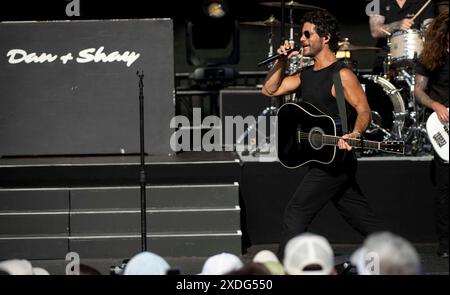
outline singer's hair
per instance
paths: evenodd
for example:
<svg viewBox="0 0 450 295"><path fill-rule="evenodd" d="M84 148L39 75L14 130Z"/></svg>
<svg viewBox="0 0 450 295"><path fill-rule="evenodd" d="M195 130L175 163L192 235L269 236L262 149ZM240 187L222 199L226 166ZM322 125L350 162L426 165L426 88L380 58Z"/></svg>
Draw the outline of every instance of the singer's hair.
<svg viewBox="0 0 450 295"><path fill-rule="evenodd" d="M305 14L301 20L301 28L307 22L315 25L315 30L317 34L321 37L329 37L329 46L331 51L337 52L339 48L339 44L340 39L339 34L339 25L335 17L329 12L325 10L314 10Z"/></svg>
<svg viewBox="0 0 450 295"><path fill-rule="evenodd" d="M443 11L439 16L435 18L426 31L424 47L420 57L420 63L424 66L429 70L433 71L445 62L445 58L447 54L447 48L449 40L448 38L449 30L449 11Z"/></svg>

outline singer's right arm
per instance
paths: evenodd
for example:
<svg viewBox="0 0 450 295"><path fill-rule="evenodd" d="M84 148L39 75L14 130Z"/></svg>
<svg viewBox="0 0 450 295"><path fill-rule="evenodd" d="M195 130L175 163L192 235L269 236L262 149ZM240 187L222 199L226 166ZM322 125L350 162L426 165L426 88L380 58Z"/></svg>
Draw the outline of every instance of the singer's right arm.
<svg viewBox="0 0 450 295"><path fill-rule="evenodd" d="M262 89L262 93L267 96L278 96L290 94L294 92L300 85L300 74L298 73L294 75L285 77L284 73L285 73L287 58L282 58L277 60L272 68L267 75Z"/></svg>

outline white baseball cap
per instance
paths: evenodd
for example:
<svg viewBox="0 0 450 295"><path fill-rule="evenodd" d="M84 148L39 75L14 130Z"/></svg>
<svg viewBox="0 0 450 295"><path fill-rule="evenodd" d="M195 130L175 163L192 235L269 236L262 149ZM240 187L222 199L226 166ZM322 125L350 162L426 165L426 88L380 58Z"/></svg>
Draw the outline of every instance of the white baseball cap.
<svg viewBox="0 0 450 295"><path fill-rule="evenodd" d="M254 256L253 261L253 262L257 263L274 262L280 262L276 255L271 251L267 250L261 250Z"/></svg>
<svg viewBox="0 0 450 295"><path fill-rule="evenodd" d="M130 259L130 260L126 266L123 275L166 275L170 267L168 263L160 256L151 252L141 252Z"/></svg>
<svg viewBox="0 0 450 295"><path fill-rule="evenodd" d="M291 275L330 275L334 268L334 253L328 241L323 237L315 234L305 233L291 239L287 244L285 250L285 254L283 262L286 272ZM307 270L306 268L313 265L321 266L319 270Z"/></svg>
<svg viewBox="0 0 450 295"><path fill-rule="evenodd" d="M222 275L228 273L232 271L238 270L243 267L243 263L236 255L228 253L222 253L209 257L204 264L200 275Z"/></svg>
<svg viewBox="0 0 450 295"><path fill-rule="evenodd" d="M32 265L30 261L22 259L14 259L10 260L4 261L0 263L0 270L1 270L12 275L49 275L49 274L45 269L37 267L32 267Z"/></svg>

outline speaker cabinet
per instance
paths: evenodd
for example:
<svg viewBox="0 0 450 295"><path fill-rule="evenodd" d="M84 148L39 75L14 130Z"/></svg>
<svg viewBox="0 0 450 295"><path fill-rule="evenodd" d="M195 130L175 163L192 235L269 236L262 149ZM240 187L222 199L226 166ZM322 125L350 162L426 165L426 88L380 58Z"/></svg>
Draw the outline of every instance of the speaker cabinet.
<svg viewBox="0 0 450 295"><path fill-rule="evenodd" d="M230 88L220 91L219 97L220 113L220 117L222 124L222 144L226 147L235 146L239 139L243 140L245 136L244 132L251 126L246 125L244 131L237 128L233 129L233 134L232 142L225 140L225 133L227 128L234 127L226 125L226 118L233 119L236 123L235 117L239 116L244 119L249 116L253 116L255 123L258 122L258 119L268 122L270 114L274 114L272 106L273 105L272 98L262 94L261 89L255 88L242 88L234 89ZM246 138L245 142L254 141L254 138ZM264 120L257 117L264 116ZM270 132L269 127L266 132Z"/></svg>

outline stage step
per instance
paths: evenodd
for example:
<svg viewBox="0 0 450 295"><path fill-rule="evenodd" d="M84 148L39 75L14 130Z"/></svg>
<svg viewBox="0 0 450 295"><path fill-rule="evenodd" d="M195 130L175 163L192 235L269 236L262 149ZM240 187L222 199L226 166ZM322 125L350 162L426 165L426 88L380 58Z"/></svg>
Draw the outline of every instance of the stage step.
<svg viewBox="0 0 450 295"><path fill-rule="evenodd" d="M65 259L68 252L77 252L81 259L86 258L94 259L103 258L112 258L131 257L140 251L141 244L140 235L127 235L89 235L81 236L75 235L62 237L57 235L49 236L4 236L0 237L0 256L1 260L19 258L50 260L61 259ZM177 234L171 233L148 234L147 239L147 244L148 250L156 253L162 256L177 257L207 257L218 253L225 252L241 255L241 242L242 234L240 230L233 232L202 232Z"/></svg>
<svg viewBox="0 0 450 295"><path fill-rule="evenodd" d="M28 158L0 158L0 187L7 188L42 187L84 187L107 186L135 186L139 184L140 161L138 156L116 156L104 157L64 157ZM147 156L145 167L148 184L152 185L225 184L240 182L241 170L241 164L237 154L230 152L191 152L168 156Z"/></svg>
<svg viewBox="0 0 450 295"><path fill-rule="evenodd" d="M130 256L140 251L140 188L135 186L100 187L27 188L0 188L0 259L14 258L43 259L61 259L67 252L74 251L85 257L94 258L113 258ZM230 184L176 185L147 186L147 227L149 250L164 256L206 256L219 252L228 252L241 254L241 239L239 195L239 183Z"/></svg>
<svg viewBox="0 0 450 295"><path fill-rule="evenodd" d="M131 210L140 208L140 188L136 186L124 186L118 187L103 186L99 187L86 187L72 188L68 187L56 188L35 187L31 188L0 188L0 212L23 212L34 211L41 212L45 211L66 212L68 207L72 210L101 210L116 209ZM239 204L239 184L237 182L230 184L183 185L147 186L146 190L147 208L233 208Z"/></svg>

